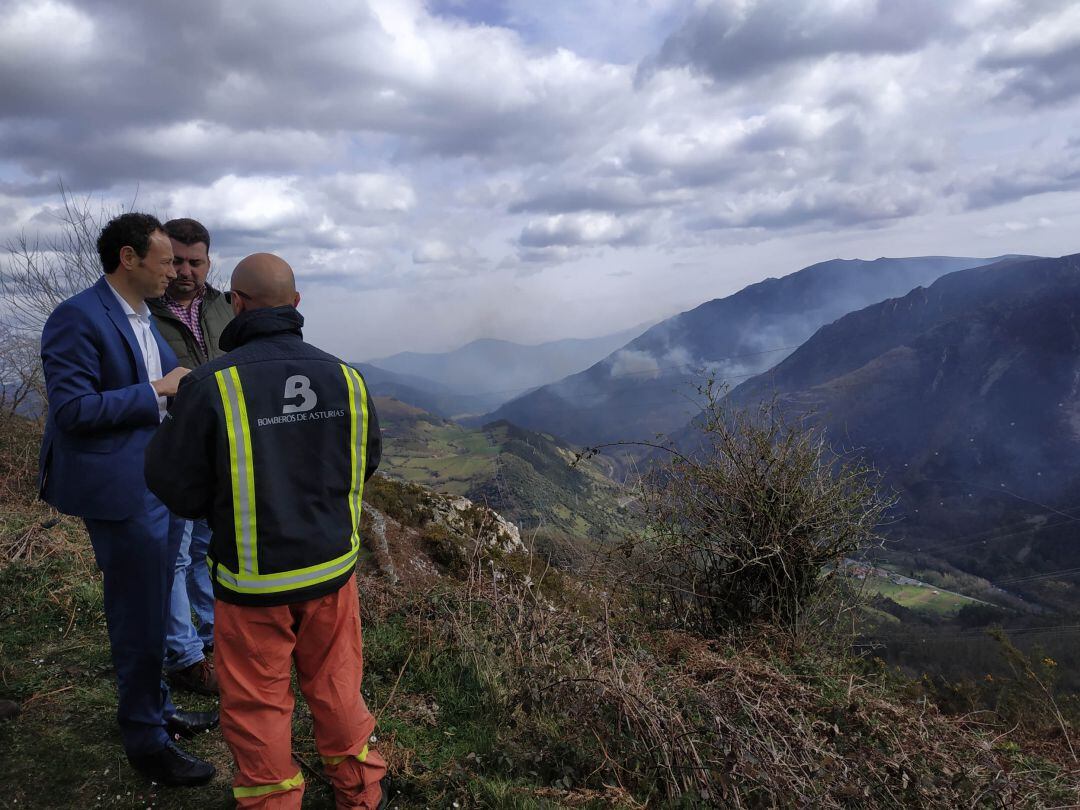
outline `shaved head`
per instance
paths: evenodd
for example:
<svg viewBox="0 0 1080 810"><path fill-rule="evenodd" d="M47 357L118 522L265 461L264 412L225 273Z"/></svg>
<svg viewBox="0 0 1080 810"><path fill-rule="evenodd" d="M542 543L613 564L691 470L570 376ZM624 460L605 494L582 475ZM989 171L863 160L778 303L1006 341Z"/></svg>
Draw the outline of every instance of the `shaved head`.
<svg viewBox="0 0 1080 810"><path fill-rule="evenodd" d="M289 264L276 255L268 253L256 253L245 258L238 263L232 274L231 284L234 295L243 300L245 309L252 309L282 306L295 306L299 299L296 289L293 271Z"/></svg>

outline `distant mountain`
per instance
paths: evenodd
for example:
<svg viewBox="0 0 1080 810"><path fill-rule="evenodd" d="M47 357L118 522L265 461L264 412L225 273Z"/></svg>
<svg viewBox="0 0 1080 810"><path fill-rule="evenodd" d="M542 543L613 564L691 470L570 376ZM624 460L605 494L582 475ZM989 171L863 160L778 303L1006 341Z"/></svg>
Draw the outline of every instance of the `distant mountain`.
<svg viewBox="0 0 1080 810"><path fill-rule="evenodd" d="M487 339L476 340L456 350L443 353L421 353L407 352L368 361L369 365L394 373L433 381L444 391L470 396L483 405L471 412L483 413L527 391L584 369L639 335L649 327L648 323L615 334L589 339L566 339L535 345L524 345L503 340Z"/></svg>
<svg viewBox="0 0 1080 810"><path fill-rule="evenodd" d="M456 415L474 413L482 409L487 400L476 397L457 393L436 382L413 375L397 374L366 363L352 363L363 375L374 396L379 397L391 397L444 418L451 418Z"/></svg>
<svg viewBox="0 0 1080 810"><path fill-rule="evenodd" d="M681 428L696 411L695 388L708 375L736 382L773 366L822 326L853 310L901 294L956 270L993 263L1001 258L921 257L873 260L834 260L813 265L779 279L771 278L661 322L582 373L576 374L506 403L484 419L504 419L531 429L549 432L579 444L646 439Z"/></svg>
<svg viewBox="0 0 1080 810"><path fill-rule="evenodd" d="M584 461L572 466L576 454L572 448L554 437L522 429L505 422L491 423L480 429L469 429L394 399L376 399L384 441L384 459L379 471L446 493L461 495L489 506L530 533L539 531L547 541L554 538L569 539L580 549L590 537L598 541L619 528L627 517L618 507L625 494L610 479L602 458Z"/></svg>
<svg viewBox="0 0 1080 810"><path fill-rule="evenodd" d="M1080 605L1079 577L1055 579L1042 574L1080 566L1080 545L1076 541L1080 518L1080 254L1056 259L1004 262L947 275L931 285L852 313L821 330L774 369L742 384L729 395L733 402L746 406L775 395L786 412L806 414L827 427L832 443L855 450L871 461L902 498L891 532L906 552L933 553L958 566L996 582L1026 575L1041 577L1028 582L1046 597L1046 587L1072 593ZM1029 586L1017 581L1010 587L1025 591Z"/></svg>

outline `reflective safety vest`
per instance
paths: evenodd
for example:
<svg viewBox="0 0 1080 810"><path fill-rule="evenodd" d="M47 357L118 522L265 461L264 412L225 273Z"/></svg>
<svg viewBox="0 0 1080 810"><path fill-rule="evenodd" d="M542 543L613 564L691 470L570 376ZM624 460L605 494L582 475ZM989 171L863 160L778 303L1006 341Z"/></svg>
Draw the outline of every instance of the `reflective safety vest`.
<svg viewBox="0 0 1080 810"><path fill-rule="evenodd" d="M237 604L279 604L315 598L341 587L354 570L360 546L359 532L364 484L378 462L381 446L375 409L363 378L355 369L289 334L253 340L190 374L196 380L183 385L172 410L148 451L147 472L149 485L175 512L192 518L208 514L213 533L207 558L216 597ZM162 459L150 460L156 452L173 458L175 468Z"/></svg>

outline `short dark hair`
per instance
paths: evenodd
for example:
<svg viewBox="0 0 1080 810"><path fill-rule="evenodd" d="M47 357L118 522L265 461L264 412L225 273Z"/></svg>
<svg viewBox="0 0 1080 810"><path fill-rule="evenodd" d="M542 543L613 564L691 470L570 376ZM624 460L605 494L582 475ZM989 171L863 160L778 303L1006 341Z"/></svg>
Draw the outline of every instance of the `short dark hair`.
<svg viewBox="0 0 1080 810"><path fill-rule="evenodd" d="M188 218L178 218L170 220L164 224L163 228L170 238L188 246L201 242L205 243L208 251L210 246L210 236L206 228L198 221Z"/></svg>
<svg viewBox="0 0 1080 810"><path fill-rule="evenodd" d="M102 230L97 241L97 248L104 272L111 275L119 266L121 249L126 246L132 247L140 259L146 257L149 249L150 237L154 232L164 230L158 219L149 214L130 212L118 216L109 221Z"/></svg>

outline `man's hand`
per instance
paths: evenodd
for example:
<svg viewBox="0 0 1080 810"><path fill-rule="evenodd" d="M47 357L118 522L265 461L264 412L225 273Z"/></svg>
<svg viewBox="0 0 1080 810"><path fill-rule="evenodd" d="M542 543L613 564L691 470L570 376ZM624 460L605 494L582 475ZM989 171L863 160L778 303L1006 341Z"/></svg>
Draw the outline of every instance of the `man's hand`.
<svg viewBox="0 0 1080 810"><path fill-rule="evenodd" d="M190 373L190 369L182 367L175 368L162 378L151 383L158 396L171 397L176 396L180 380L185 376Z"/></svg>

